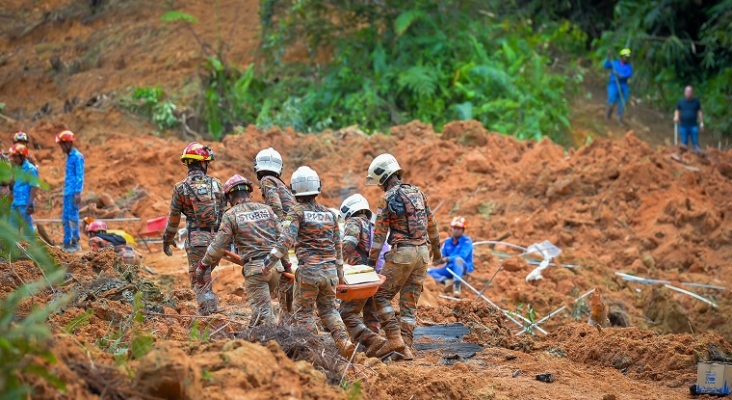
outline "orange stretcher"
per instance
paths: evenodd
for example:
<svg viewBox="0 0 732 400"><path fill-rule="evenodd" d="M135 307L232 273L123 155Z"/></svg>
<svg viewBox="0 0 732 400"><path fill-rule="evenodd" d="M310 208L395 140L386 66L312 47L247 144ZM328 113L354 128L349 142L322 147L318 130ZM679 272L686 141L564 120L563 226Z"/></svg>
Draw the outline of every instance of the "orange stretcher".
<svg viewBox="0 0 732 400"><path fill-rule="evenodd" d="M347 301L368 299L373 296L381 285L385 282L386 278L385 276L378 274L379 281L351 285L339 284L336 289L336 297L342 301ZM229 251L225 251L224 256L227 260L239 265L242 265L242 261L240 256ZM291 273L283 272L282 275L294 282L294 275Z"/></svg>

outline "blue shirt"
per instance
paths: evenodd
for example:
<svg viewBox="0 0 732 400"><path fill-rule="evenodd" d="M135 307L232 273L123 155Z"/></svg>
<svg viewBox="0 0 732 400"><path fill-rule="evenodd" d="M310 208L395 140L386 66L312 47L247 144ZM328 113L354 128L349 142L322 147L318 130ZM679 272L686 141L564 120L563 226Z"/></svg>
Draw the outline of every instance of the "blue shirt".
<svg viewBox="0 0 732 400"><path fill-rule="evenodd" d="M462 235L457 241L457 243L454 243L454 239L451 237L446 240L442 249L442 255L448 259L448 263L454 262L457 257L462 258L465 263L465 271L469 273L474 271L473 258L473 246L472 241L467 235Z"/></svg>
<svg viewBox="0 0 732 400"><path fill-rule="evenodd" d="M609 79L609 84L614 85L618 85L612 72L613 68L617 76L618 80L621 85L627 85L627 81L632 75L632 67L630 63L623 63L619 60L613 60L611 61L606 59L603 64L603 68L611 71Z"/></svg>
<svg viewBox="0 0 732 400"><path fill-rule="evenodd" d="M66 171L64 189L64 196L74 195L82 192L84 180L84 156L74 147L68 154L66 165Z"/></svg>
<svg viewBox="0 0 732 400"><path fill-rule="evenodd" d="M12 206L14 207L27 206L30 202L31 189L38 186L37 180L38 176L38 172L37 167L32 164L26 159L21 166L21 170L25 176L16 179L13 188L13 197ZM36 182L26 182L32 177L36 178Z"/></svg>

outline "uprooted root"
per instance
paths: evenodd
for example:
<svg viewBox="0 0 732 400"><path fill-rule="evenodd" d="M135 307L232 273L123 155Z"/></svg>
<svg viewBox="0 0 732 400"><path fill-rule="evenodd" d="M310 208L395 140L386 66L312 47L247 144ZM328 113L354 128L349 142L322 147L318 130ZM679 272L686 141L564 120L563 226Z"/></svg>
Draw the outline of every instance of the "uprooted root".
<svg viewBox="0 0 732 400"><path fill-rule="evenodd" d="M252 342L257 342L264 345L271 340L275 341L291 360L296 361L305 360L321 371L327 376L329 383L337 385L340 381L342 372L348 361L341 357L329 336L316 335L305 328L283 322L276 324L264 324L239 333L236 337Z"/></svg>

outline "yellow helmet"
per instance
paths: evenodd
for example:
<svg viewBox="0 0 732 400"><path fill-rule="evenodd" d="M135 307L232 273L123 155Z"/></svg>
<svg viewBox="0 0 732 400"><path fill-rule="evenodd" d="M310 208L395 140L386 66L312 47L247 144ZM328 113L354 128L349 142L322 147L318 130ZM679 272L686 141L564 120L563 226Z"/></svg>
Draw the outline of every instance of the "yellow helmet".
<svg viewBox="0 0 732 400"><path fill-rule="evenodd" d="M625 48L621 50L619 54L620 54L621 57L629 57L631 54L631 50L629 48Z"/></svg>

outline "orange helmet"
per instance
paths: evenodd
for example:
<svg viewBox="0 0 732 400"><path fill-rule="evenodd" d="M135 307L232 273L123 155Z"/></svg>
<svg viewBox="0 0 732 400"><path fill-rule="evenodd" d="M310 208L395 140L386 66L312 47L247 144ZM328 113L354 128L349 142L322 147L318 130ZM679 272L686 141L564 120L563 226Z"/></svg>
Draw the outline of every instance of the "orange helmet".
<svg viewBox="0 0 732 400"><path fill-rule="evenodd" d="M107 225L102 221L93 221L88 225L86 230L90 233L93 232L103 231L107 232Z"/></svg>
<svg viewBox="0 0 732 400"><path fill-rule="evenodd" d="M28 143L29 141L28 137L26 133L22 131L20 131L13 135L13 143L22 142Z"/></svg>
<svg viewBox="0 0 732 400"><path fill-rule="evenodd" d="M466 229L467 225L466 219L460 216L456 216L458 217L453 218L450 224L450 227L455 228Z"/></svg>
<svg viewBox="0 0 732 400"><path fill-rule="evenodd" d="M197 142L192 142L185 148L180 158L183 163L187 163L187 162L192 160L197 161L213 161L214 159L213 152L209 146L205 146Z"/></svg>
<svg viewBox="0 0 732 400"><path fill-rule="evenodd" d="M57 135L55 139L56 143L67 142L72 142L76 140L76 136L72 131L68 130L64 130Z"/></svg>
<svg viewBox="0 0 732 400"><path fill-rule="evenodd" d="M226 181L223 188L225 193L229 193L236 190L237 191L243 190L249 192L253 191L252 184L253 183L246 178L238 174L235 174Z"/></svg>
<svg viewBox="0 0 732 400"><path fill-rule="evenodd" d="M19 143L16 143L11 146L9 150L9 155L20 155L24 157L26 157L29 155L29 151L27 147L23 144Z"/></svg>

